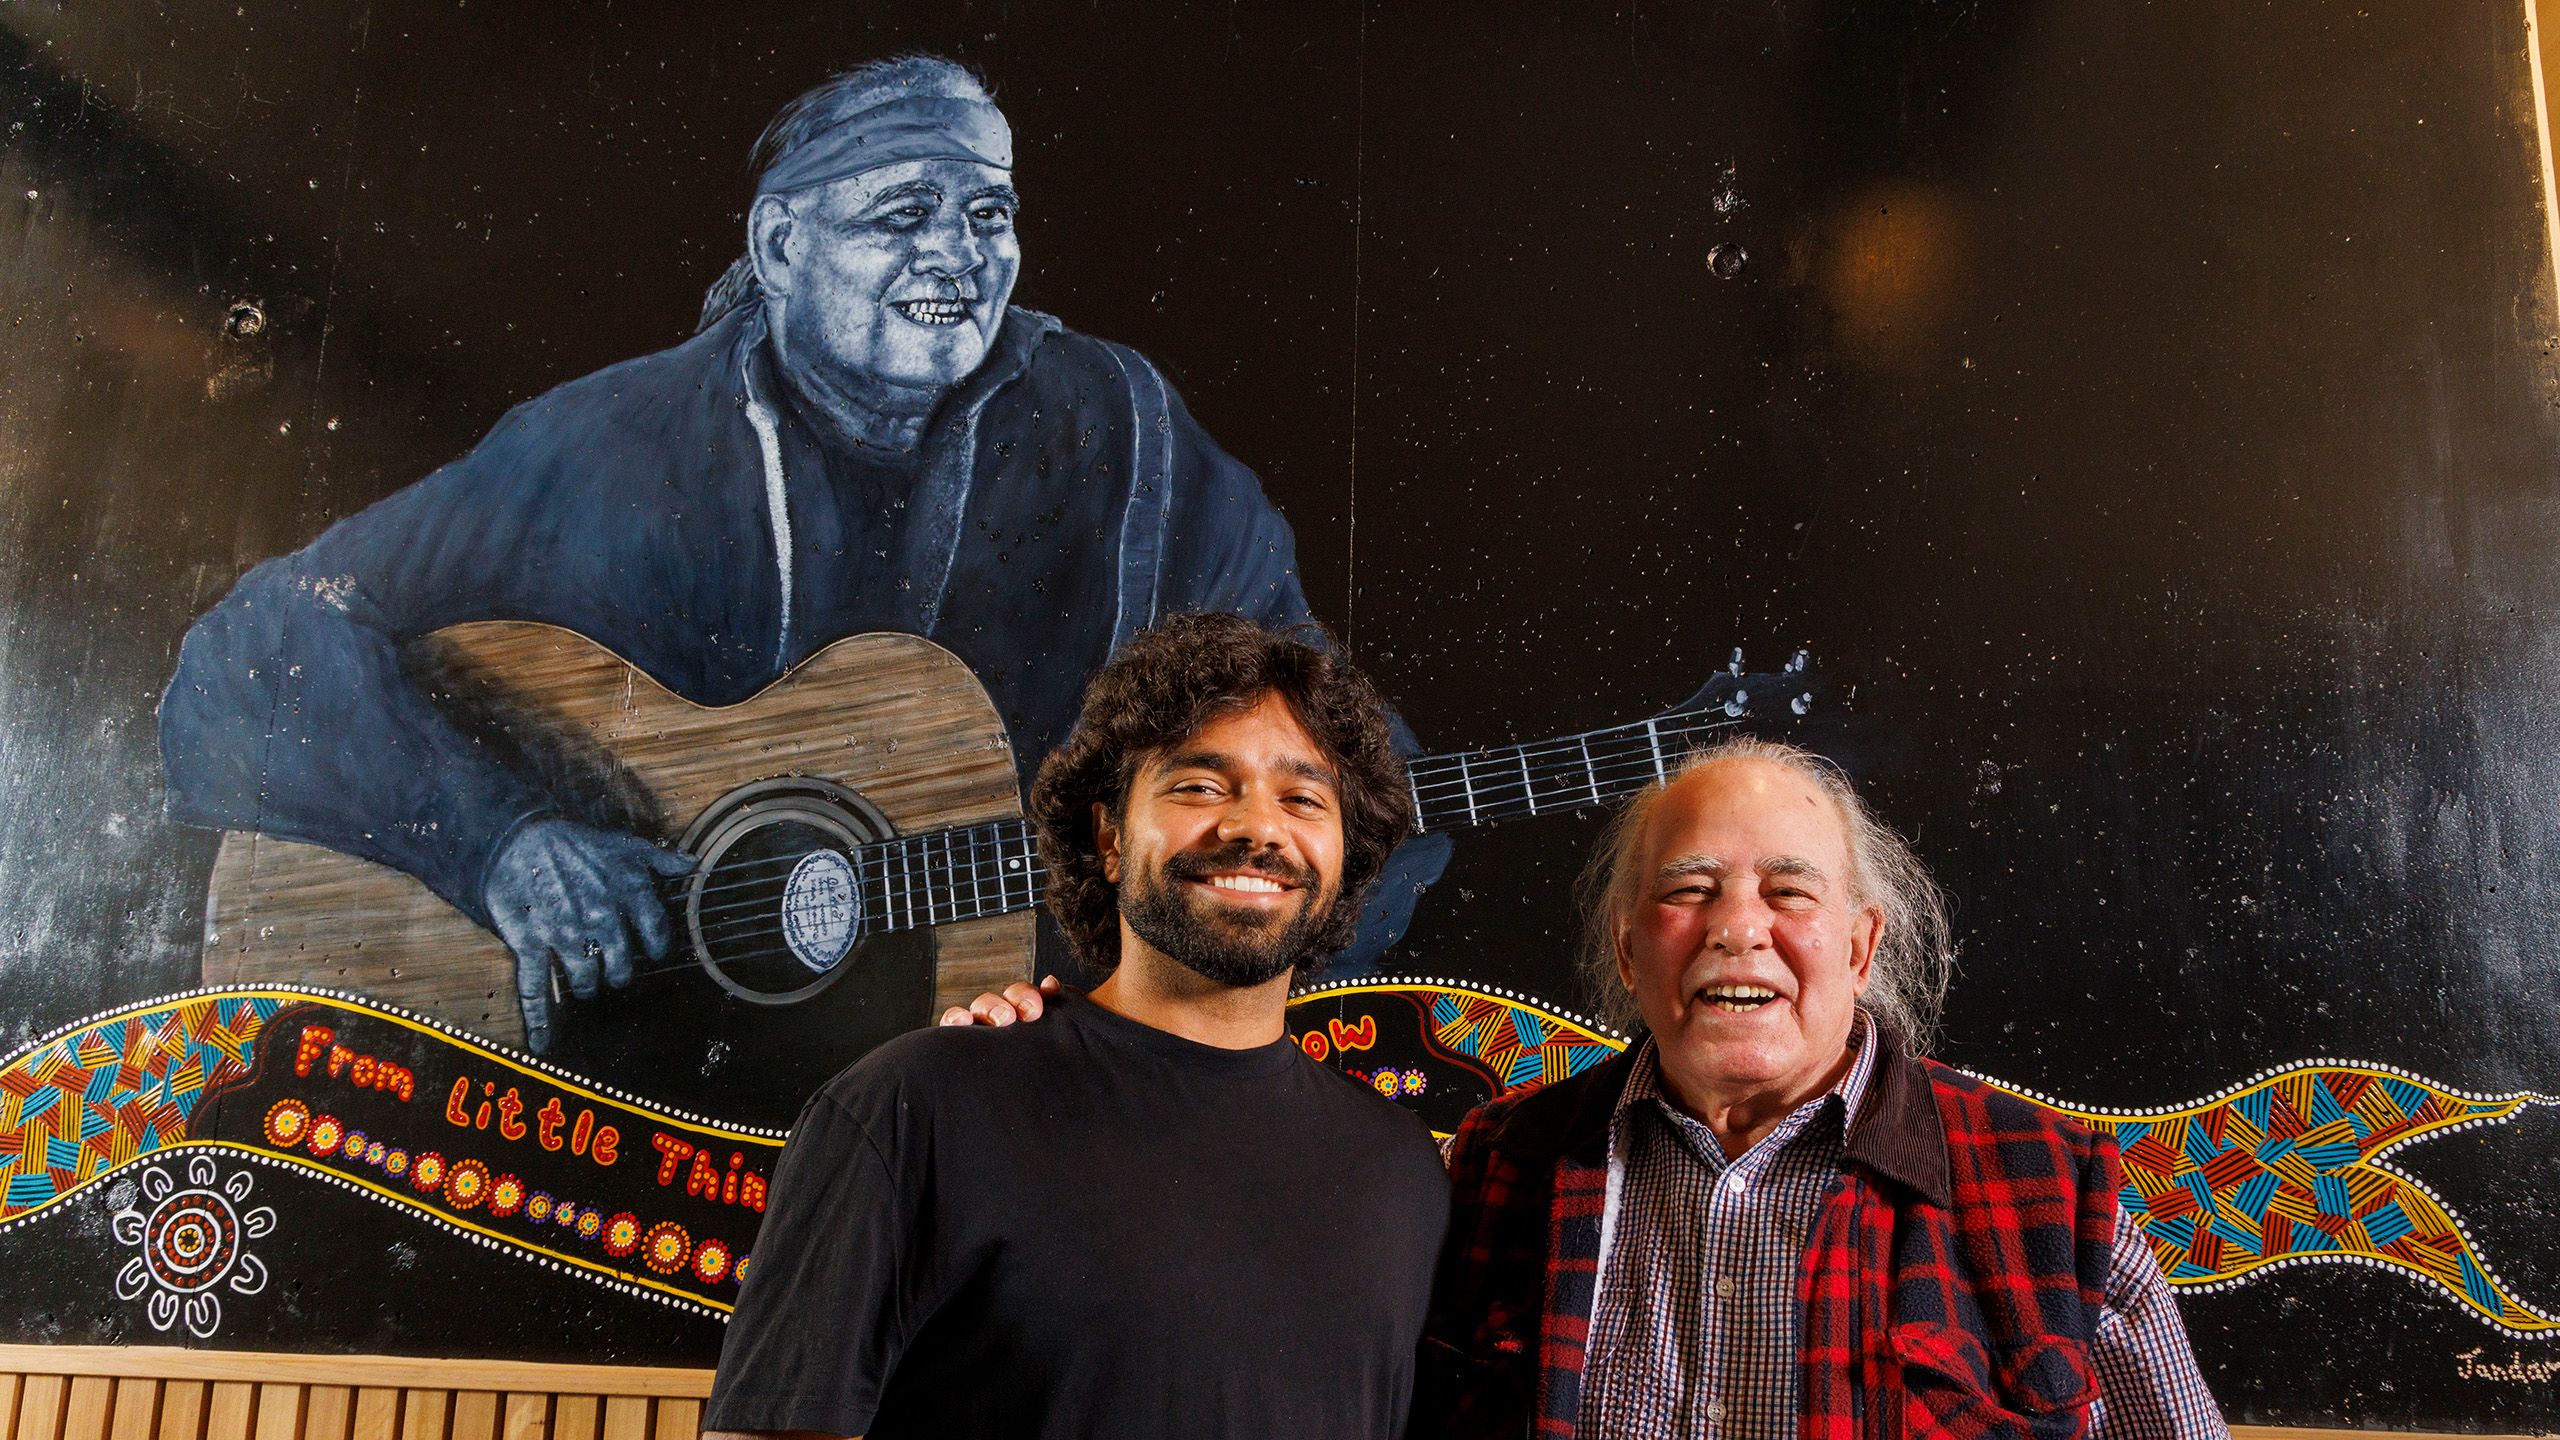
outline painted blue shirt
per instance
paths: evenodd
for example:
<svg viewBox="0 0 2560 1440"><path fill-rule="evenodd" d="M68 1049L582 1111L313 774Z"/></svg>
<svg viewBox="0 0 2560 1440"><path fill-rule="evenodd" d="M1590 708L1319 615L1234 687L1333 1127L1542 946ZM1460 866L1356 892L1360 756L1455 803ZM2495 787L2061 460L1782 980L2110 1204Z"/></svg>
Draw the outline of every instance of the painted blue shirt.
<svg viewBox="0 0 2560 1440"><path fill-rule="evenodd" d="M484 925L481 884L494 850L520 820L554 806L532 780L455 727L400 670L403 643L448 624L491 619L549 622L584 634L697 704L736 703L837 638L878 629L925 634L970 664L1004 718L1025 780L1071 725L1085 682L1129 631L1166 612L1219 609L1278 625L1307 619L1290 530L1248 469L1220 449L1137 353L1083 336L1019 306L1008 314L987 360L936 413L910 475L833 456L834 441L781 397L757 308L748 306L681 345L576 379L510 411L472 452L330 529L302 550L257 566L189 631L161 709L161 740L173 818L320 844L407 871ZM1446 862L1445 840L1408 844L1383 881L1349 965L1372 961L1409 920L1413 898Z"/></svg>

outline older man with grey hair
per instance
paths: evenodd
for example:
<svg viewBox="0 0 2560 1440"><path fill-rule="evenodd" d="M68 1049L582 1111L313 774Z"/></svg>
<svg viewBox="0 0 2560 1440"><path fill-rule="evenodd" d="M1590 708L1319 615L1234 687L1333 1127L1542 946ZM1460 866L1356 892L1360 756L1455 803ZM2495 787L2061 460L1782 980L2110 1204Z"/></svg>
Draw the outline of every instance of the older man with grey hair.
<svg viewBox="0 0 2560 1440"><path fill-rule="evenodd" d="M1873 818L1838 768L1796 747L1746 739L1702 751L1620 813L1593 864L1593 966L1604 996L1644 1037L1623 1056L1572 1079L1478 1108L1455 1135L1450 1156L1456 1208L1425 1337L1415 1435L1840 1437L1907 1434L2162 1437L2226 1435L2152 1252L2117 1198L2121 1180L2112 1142L2049 1110L1922 1058L1948 977L1948 933L1939 892L1907 845Z"/></svg>

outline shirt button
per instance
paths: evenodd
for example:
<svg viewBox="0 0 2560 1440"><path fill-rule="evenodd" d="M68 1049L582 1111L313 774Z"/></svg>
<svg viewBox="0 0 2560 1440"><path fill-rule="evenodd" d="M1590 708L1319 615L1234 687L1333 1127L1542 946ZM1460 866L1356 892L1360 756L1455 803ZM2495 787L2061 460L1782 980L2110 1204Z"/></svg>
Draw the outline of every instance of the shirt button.
<svg viewBox="0 0 2560 1440"><path fill-rule="evenodd" d="M1746 1190L1746 1184L1744 1178L1738 1174L1727 1177L1726 1187L1730 1193L1741 1194Z"/></svg>
<svg viewBox="0 0 2560 1440"><path fill-rule="evenodd" d="M1724 1408L1720 1400L1710 1400L1704 1409L1705 1417L1710 1421L1720 1421L1724 1412Z"/></svg>
<svg viewBox="0 0 2560 1440"><path fill-rule="evenodd" d="M1737 1284L1729 1277L1718 1277L1715 1283L1715 1292L1719 1298L1731 1298L1735 1293Z"/></svg>

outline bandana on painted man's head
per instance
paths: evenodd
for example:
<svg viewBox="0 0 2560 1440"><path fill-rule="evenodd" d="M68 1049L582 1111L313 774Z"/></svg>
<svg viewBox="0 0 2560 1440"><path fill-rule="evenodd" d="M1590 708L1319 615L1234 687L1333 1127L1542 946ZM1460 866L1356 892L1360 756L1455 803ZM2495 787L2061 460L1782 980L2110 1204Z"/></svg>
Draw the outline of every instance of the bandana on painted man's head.
<svg viewBox="0 0 2560 1440"><path fill-rule="evenodd" d="M912 96L890 101L857 113L779 156L757 179L757 195L789 193L907 161L942 159L969 161L1009 172L1013 162L1010 126L997 106L982 100L940 96Z"/></svg>

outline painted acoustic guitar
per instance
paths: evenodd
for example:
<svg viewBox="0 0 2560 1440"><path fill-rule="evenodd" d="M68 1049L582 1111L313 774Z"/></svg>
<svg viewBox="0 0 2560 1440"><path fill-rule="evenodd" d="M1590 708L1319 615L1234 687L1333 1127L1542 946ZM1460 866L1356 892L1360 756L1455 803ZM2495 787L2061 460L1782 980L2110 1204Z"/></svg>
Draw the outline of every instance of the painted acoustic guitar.
<svg viewBox="0 0 2560 1440"><path fill-rule="evenodd" d="M923 638L885 633L844 638L736 706L697 707L577 633L532 623L484 622L449 627L414 643L404 660L412 678L456 723L544 788L572 818L676 844L699 864L665 893L681 939L627 990L562 1007L552 1059L578 1072L726 1119L788 1123L799 1099L867 1049L982 991L1030 975L1042 873L1019 799L1014 756L996 709L964 662ZM220 846L208 902L203 977L211 985L319 984L390 1002L508 1044L523 1042L506 947L406 874L319 847L236 831ZM1422 757L1411 764L1414 828L1433 832L1601 805L1655 778L1699 740L1752 714L1805 713L1813 685L1801 652L1779 674L1745 675L1738 655L1682 706L1642 721L1536 743Z"/></svg>

